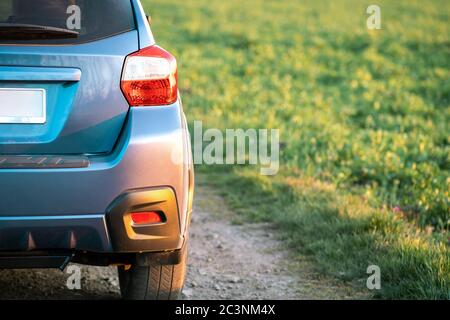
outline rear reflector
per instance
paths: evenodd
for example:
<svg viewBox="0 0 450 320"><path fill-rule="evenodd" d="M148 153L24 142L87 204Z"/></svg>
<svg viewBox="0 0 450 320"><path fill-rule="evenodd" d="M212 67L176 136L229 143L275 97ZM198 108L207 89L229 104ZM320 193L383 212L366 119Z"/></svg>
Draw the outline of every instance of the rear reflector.
<svg viewBox="0 0 450 320"><path fill-rule="evenodd" d="M162 223L163 219L160 213L159 212L155 212L151 211L153 212L145 212L131 213L131 218L134 224L137 225L145 225Z"/></svg>
<svg viewBox="0 0 450 320"><path fill-rule="evenodd" d="M176 59L168 52L158 46L150 46L130 55L126 59L121 82L121 88L130 106L152 106L167 105L175 103L178 97L178 87L177 64Z"/></svg>

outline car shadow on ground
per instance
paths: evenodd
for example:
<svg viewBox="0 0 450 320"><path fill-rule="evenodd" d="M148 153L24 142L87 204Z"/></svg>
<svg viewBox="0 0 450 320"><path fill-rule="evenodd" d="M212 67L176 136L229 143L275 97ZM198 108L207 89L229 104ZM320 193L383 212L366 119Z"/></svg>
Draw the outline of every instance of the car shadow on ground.
<svg viewBox="0 0 450 320"><path fill-rule="evenodd" d="M26 270L0 270L0 300L14 300L18 299L31 300L72 300L80 299L91 300L120 299L120 293L118 285L117 273L115 268L105 268L80 266L81 276L81 289L69 289L67 284L71 274L66 271L61 271L57 269L42 269L38 270L34 269Z"/></svg>

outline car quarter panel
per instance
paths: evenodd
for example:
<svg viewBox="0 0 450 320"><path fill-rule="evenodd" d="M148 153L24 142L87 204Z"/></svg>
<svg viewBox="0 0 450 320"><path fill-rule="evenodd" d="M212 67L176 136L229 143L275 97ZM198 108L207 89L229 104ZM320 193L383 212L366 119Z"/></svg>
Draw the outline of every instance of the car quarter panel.
<svg viewBox="0 0 450 320"><path fill-rule="evenodd" d="M113 153L107 156L90 157L90 166L86 168L66 169L0 169L0 217L13 216L38 216L95 214L104 213L114 199L128 190L152 187L170 187L174 190L179 205L185 203L186 187L188 183L186 179L187 163L177 160L180 155L183 160L185 151L184 131L180 102L170 106L142 108L131 108L127 121L120 139Z"/></svg>

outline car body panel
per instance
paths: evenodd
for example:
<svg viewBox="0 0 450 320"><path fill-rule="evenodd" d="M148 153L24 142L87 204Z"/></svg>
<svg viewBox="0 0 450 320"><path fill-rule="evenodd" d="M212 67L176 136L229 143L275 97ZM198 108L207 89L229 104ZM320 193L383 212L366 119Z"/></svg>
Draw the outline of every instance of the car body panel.
<svg viewBox="0 0 450 320"><path fill-rule="evenodd" d="M38 124L0 124L0 154L86 154L110 152L115 144L123 126L129 107L119 87L124 61L127 55L138 50L138 36L136 30L94 42L77 45L45 46L0 46L0 65L5 71L7 66L10 70L0 78L0 88L44 88L47 93L47 121L43 126ZM73 72L74 68L79 70L79 81L74 81L75 77L67 79L69 71Z"/></svg>
<svg viewBox="0 0 450 320"><path fill-rule="evenodd" d="M49 100L47 120L44 124L0 124L0 161L12 162L19 158L30 166L8 164L0 168L0 254L39 255L53 254L53 250L63 250L65 255L78 254L105 254L180 250L185 247L186 234L192 209L193 169L190 139L181 99L169 106L130 107L120 89L121 72L127 55L155 43L142 7L138 0L131 0L135 13L136 30L91 42L72 45L0 45L0 87L45 88ZM121 215L130 214L125 207L115 208L114 204L125 196L139 203L130 203L130 208L139 208L151 198L154 205L170 211L168 227L158 226L140 229L131 236L126 225L121 227ZM68 168L54 164L39 166L40 159L67 159ZM158 194L166 194L165 199L157 200ZM71 168L70 163L82 163ZM168 203L166 207L162 206L163 201ZM115 258L114 263L122 262ZM124 235L121 230L128 230Z"/></svg>
<svg viewBox="0 0 450 320"><path fill-rule="evenodd" d="M143 7L139 0L132 0L133 8L135 12L135 21L139 36L139 43L140 49L143 48L154 45L155 44L155 40L152 32L146 15Z"/></svg>
<svg viewBox="0 0 450 320"><path fill-rule="evenodd" d="M131 109L125 127L118 144L111 154L103 156L90 156L90 167L67 169L0 169L0 192L2 199L0 203L0 224L5 222L8 218L19 219L38 217L53 217L57 220L62 216L72 216L77 219L82 216L104 215L111 203L120 195L130 190L136 190L151 187L169 187L173 189L179 209L179 230L185 230L188 214L189 162L184 160L190 158L190 152L186 153L188 135L183 128L182 105L178 102L169 106ZM175 160L180 154L182 158Z"/></svg>
<svg viewBox="0 0 450 320"><path fill-rule="evenodd" d="M167 107L133 108L131 111L117 148L110 155L89 157L90 161L90 166L86 168L66 169L6 169L0 170L0 187L2 198L0 205L0 216L40 215L95 214L104 212L110 203L119 195L129 189L136 189L151 186L172 186L177 194L177 198L182 199L183 188L177 177L183 176L183 165L170 162L172 153L183 147L183 140L181 128L180 105L177 103ZM43 201L51 195L51 200Z"/></svg>

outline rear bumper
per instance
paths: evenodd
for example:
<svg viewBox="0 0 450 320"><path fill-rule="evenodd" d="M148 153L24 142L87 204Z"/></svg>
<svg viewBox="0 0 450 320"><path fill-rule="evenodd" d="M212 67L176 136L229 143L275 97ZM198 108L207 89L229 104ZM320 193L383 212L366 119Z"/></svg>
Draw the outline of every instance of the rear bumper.
<svg viewBox="0 0 450 320"><path fill-rule="evenodd" d="M80 216L47 216L25 217L0 217L0 252L26 252L44 250L58 250L62 249L98 252L112 252L113 249L107 228L105 215L84 215Z"/></svg>
<svg viewBox="0 0 450 320"><path fill-rule="evenodd" d="M190 196L192 192L192 165L189 140L185 121L180 103L171 106L146 108L131 108L125 127L114 151L110 155L89 156L90 166L83 168L0 169L0 252L21 252L45 250L66 250L106 253L146 252L176 250L182 247L191 209ZM168 218L166 225L144 230L127 230L124 223L124 215L135 206L154 206L156 205L166 206ZM172 161L177 154L177 161Z"/></svg>
<svg viewBox="0 0 450 320"><path fill-rule="evenodd" d="M105 214L95 215L61 216L9 217L0 217L0 252L27 252L47 250L57 250L78 252L82 251L93 252L111 252L118 253L145 252L169 250L175 250L182 247L184 238L180 228L179 211L174 191L170 188L154 188L130 191L118 197L108 208ZM143 226L134 226L129 216L130 212L145 210L163 212L166 222L157 225Z"/></svg>

